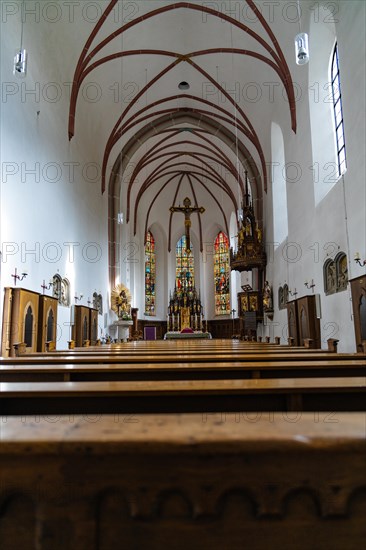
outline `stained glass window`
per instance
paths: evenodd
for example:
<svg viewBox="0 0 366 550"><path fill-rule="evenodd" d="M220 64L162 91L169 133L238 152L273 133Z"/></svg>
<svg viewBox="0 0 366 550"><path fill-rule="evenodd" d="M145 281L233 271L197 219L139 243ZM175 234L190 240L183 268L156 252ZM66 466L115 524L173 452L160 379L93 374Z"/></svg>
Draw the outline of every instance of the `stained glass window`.
<svg viewBox="0 0 366 550"><path fill-rule="evenodd" d="M155 242L154 238L151 232L148 230L145 248L145 314L151 316L156 316L156 293L155 289L156 277L156 265Z"/></svg>
<svg viewBox="0 0 366 550"><path fill-rule="evenodd" d="M194 274L194 260L193 247L191 243L190 253L187 253L186 248L186 237L184 234L178 242L176 246L176 286L177 290L188 290L193 289L195 285Z"/></svg>
<svg viewBox="0 0 366 550"><path fill-rule="evenodd" d="M215 293L215 314L217 315L230 314L230 279L229 256L229 241L227 236L221 231L217 236L214 245L214 271Z"/></svg>

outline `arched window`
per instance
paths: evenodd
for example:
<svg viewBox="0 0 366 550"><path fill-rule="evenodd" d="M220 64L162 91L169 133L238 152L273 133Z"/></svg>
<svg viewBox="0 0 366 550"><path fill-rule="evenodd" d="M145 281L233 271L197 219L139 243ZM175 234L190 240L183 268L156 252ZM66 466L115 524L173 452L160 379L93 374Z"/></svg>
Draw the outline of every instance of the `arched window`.
<svg viewBox="0 0 366 550"><path fill-rule="evenodd" d="M149 230L146 237L145 254L145 314L149 316L156 316L156 293L155 289L156 279L156 264L155 241L152 233Z"/></svg>
<svg viewBox="0 0 366 550"><path fill-rule="evenodd" d="M176 246L176 287L179 291L183 284L187 289L195 287L194 261L193 246L191 242L190 248L190 252L187 252L186 247L186 237L184 234L178 242Z"/></svg>
<svg viewBox="0 0 366 550"><path fill-rule="evenodd" d="M215 315L230 314L230 283L229 285L230 278L229 255L229 241L227 236L221 231L217 236L214 245L214 272L215 294Z"/></svg>
<svg viewBox="0 0 366 550"><path fill-rule="evenodd" d="M342 98L340 80L339 62L337 42L334 47L331 68L332 97L333 103L335 126L335 135L338 164L338 175L340 176L345 172L347 167L346 162L346 152L344 130L342 103Z"/></svg>

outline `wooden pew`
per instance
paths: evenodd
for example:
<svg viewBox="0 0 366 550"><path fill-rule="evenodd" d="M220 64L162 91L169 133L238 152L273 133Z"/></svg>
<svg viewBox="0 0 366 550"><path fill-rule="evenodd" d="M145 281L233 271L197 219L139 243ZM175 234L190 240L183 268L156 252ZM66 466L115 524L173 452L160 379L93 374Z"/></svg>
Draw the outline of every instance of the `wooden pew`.
<svg viewBox="0 0 366 550"><path fill-rule="evenodd" d="M340 360L326 361L279 361L227 362L178 362L161 363L85 364L78 364L36 365L9 365L0 367L0 382L29 382L80 381L167 380L199 380L267 378L341 377L366 376L366 362L360 359L344 361Z"/></svg>
<svg viewBox="0 0 366 550"><path fill-rule="evenodd" d="M1 409L5 415L50 414L85 414L202 412L225 411L229 412L252 411L366 411L366 384L365 377L340 378L331 378L228 380L197 380L97 382L2 383L0 397Z"/></svg>
<svg viewBox="0 0 366 550"><path fill-rule="evenodd" d="M306 350L302 348L292 351L290 347L286 350L276 345L275 349L258 348L244 349L229 348L224 349L212 348L192 348L188 347L160 349L148 348L134 349L130 347L125 350L119 348L103 351L98 347L90 351L84 351L50 352L46 354L32 354L19 357L0 358L0 365L43 364L49 364L52 360L52 364L73 363L119 363L170 362L175 360L196 362L201 361L238 361L269 360L274 359L284 361L314 361L318 360L333 361L341 360L345 361L357 359L366 360L366 355L350 353L330 353L324 350Z"/></svg>
<svg viewBox="0 0 366 550"><path fill-rule="evenodd" d="M160 550L164 548L178 550L240 549L307 550L311 548L339 550L361 550L366 538L365 506L366 502L365 423L364 413L303 413L294 421L295 415L264 413L232 415L215 414L206 416L199 414L126 416L38 418L9 418L1 424L0 469L0 536L3 550L36 548L40 550L109 550L113 548Z"/></svg>

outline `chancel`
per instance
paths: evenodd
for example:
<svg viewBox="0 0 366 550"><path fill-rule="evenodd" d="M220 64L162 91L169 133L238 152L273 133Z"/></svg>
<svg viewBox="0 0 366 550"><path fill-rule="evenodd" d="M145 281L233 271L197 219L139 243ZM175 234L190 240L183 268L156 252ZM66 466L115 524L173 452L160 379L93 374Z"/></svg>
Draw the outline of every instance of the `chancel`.
<svg viewBox="0 0 366 550"><path fill-rule="evenodd" d="M366 280L365 91L366 3L358 0L304 2L169 0L50 2L16 0L1 3L1 223L0 496L0 548L4 549L75 550L215 548L357 550L365 546Z"/></svg>

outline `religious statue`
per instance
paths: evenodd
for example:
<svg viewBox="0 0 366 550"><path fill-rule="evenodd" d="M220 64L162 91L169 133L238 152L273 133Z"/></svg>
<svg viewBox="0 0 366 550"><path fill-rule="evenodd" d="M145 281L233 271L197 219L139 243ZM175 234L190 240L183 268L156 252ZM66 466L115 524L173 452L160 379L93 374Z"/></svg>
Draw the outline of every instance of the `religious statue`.
<svg viewBox="0 0 366 550"><path fill-rule="evenodd" d="M347 288L348 280L348 274L347 259L345 256L341 261L339 266L340 268L340 272L338 278L338 290L342 290L346 288Z"/></svg>
<svg viewBox="0 0 366 550"><path fill-rule="evenodd" d="M260 243L262 240L262 234L261 230L258 225L257 223L256 228L256 233L257 241Z"/></svg>
<svg viewBox="0 0 366 550"><path fill-rule="evenodd" d="M245 224L245 235L247 236L251 236L252 232L251 222L249 218L247 218Z"/></svg>
<svg viewBox="0 0 366 550"><path fill-rule="evenodd" d="M175 212L179 212L184 213L185 217L185 225L186 247L186 252L189 253L190 251L190 233L191 221L190 217L193 212L204 213L206 208L200 207L191 207L191 200L187 197L183 200L184 207L173 207L175 206L170 207L170 212L174 213Z"/></svg>
<svg viewBox="0 0 366 550"><path fill-rule="evenodd" d="M327 291L330 292L335 291L336 285L336 270L334 262L333 262L328 265L327 279Z"/></svg>
<svg viewBox="0 0 366 550"><path fill-rule="evenodd" d="M129 319L131 316L131 295L129 289L122 284L118 284L113 290L111 296L111 307L114 312L118 315L119 319Z"/></svg>
<svg viewBox="0 0 366 550"><path fill-rule="evenodd" d="M238 247L241 247L244 242L245 238L245 230L244 226L242 226L239 231L238 234Z"/></svg>
<svg viewBox="0 0 366 550"><path fill-rule="evenodd" d="M273 309L272 290L267 280L265 283L263 293L263 307L265 311L272 311Z"/></svg>

